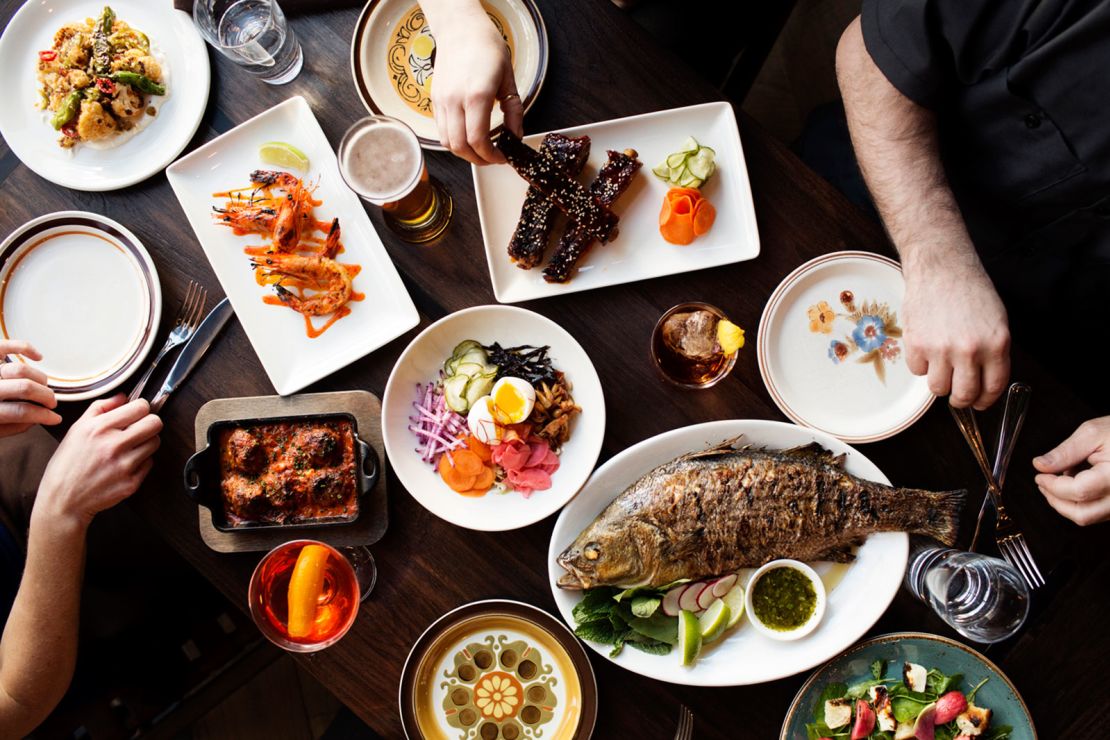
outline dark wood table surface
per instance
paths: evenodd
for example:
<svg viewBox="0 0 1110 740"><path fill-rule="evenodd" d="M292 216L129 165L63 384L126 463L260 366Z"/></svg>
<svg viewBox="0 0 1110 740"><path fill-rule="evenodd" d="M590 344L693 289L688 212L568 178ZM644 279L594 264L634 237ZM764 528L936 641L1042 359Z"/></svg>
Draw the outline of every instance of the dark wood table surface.
<svg viewBox="0 0 1110 740"><path fill-rule="evenodd" d="M742 264L524 304L564 325L592 356L606 391L608 423L600 462L651 435L692 423L729 418L784 419L767 394L758 373L754 341L761 310L773 288L795 266L823 252L861 248L892 254L881 229L742 114L741 133L751 179L762 245L760 258ZM401 737L396 695L402 666L413 640L439 615L468 601L506 596L555 612L544 562L554 517L519 531L493 534L465 531L440 520L418 505L391 474L390 530L374 550L380 570L378 585L346 638L325 652L296 658L371 727L387 738ZM1015 376L1035 386L1031 413L1007 481L1017 514L1052 584L1037 596L1034 612L1021 636L988 651L1023 692L1042 738L1105 737L1104 709L1110 704L1110 632L1105 626L1110 606L1110 566L1105 553L1106 527L1079 529L1050 511L1032 485L1031 456L1047 449L1093 413L1058 380L1050 377L1016 348ZM553 52L543 93L525 121L529 133L719 99L717 92L604 0L540 0ZM164 410L165 430L154 472L131 503L144 520L237 605L245 608L248 578L259 554L221 555L208 550L198 536L196 510L182 491L180 471L193 446L193 418L209 399L274 392L239 324L234 321L195 374ZM116 193L81 193L54 186L31 173L0 143L0 233L51 210L80 209L107 214L135 231L151 251L160 273L169 322L190 278L203 282L213 299L223 294L163 174ZM777 738L782 718L805 675L756 686L712 689L669 685L631 674L590 652L601 694L596 738L667 738L673 735L680 703L696 714L696 738ZM305 69L291 85L268 87L214 53L211 101L190 150L292 95L305 95L333 145L364 111L349 75L349 49L357 8L294 16L291 21L305 48ZM409 246L392 237L373 208L370 213L421 314L421 327L463 307L493 302L468 165L444 153L431 153L428 167L454 194L456 214L448 236L435 246ZM661 382L648 362L648 341L653 324L664 309L687 299L712 301L748 330L749 341L731 378L709 391L681 392ZM967 487L973 492L965 521L966 537L982 490L979 473L941 402L909 431L862 449L896 483L940 490ZM305 390L364 389L382 395L389 371L416 329ZM869 634L905 629L955 634L904 591ZM5 25L20 2L3 0L0 15Z"/></svg>

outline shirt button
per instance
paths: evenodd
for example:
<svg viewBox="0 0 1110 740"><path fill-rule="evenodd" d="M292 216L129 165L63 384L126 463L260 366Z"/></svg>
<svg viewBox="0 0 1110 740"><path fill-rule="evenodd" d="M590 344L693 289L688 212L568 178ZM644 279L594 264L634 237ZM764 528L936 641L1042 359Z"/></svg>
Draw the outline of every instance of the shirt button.
<svg viewBox="0 0 1110 740"><path fill-rule="evenodd" d="M1040 116L1034 113L1029 113L1024 118L1025 125L1030 129L1037 129L1041 124Z"/></svg>

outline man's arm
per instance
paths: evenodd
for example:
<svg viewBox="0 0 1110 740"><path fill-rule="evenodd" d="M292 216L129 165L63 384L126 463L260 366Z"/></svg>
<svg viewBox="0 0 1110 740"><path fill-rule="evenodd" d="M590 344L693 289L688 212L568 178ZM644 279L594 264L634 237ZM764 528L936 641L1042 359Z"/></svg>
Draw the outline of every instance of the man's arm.
<svg viewBox="0 0 1110 740"><path fill-rule="evenodd" d="M906 284L903 308L907 367L916 375L927 375L930 390L939 396L950 395L952 405L986 408L1001 394L1009 377L1009 332L1005 310L977 255L941 164L935 115L905 96L889 82L867 51L858 18L846 29L837 48L836 69L853 144L863 175L888 232L901 257Z"/></svg>
<svg viewBox="0 0 1110 740"><path fill-rule="evenodd" d="M51 711L68 689L76 661L78 618L87 529L95 515L133 494L150 470L163 425L144 399L129 403L120 395L93 403L67 433L45 470L31 516L27 558L19 589L0 642L0 737L22 737L32 731Z"/></svg>

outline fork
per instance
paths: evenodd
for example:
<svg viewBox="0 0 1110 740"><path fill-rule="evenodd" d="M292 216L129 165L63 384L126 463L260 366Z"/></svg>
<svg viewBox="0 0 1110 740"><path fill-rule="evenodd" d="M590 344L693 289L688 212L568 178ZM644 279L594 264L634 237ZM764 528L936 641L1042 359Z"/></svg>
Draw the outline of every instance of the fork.
<svg viewBox="0 0 1110 740"><path fill-rule="evenodd" d="M145 373L128 396L128 401L133 401L140 397L154 370L169 351L187 341L195 331L203 315L207 296L207 291L195 281L190 281L184 298L173 327L163 346Z"/></svg>
<svg viewBox="0 0 1110 740"><path fill-rule="evenodd" d="M694 716L690 709L683 704L680 708L679 723L673 740L691 740L693 734L694 724Z"/></svg>
<svg viewBox="0 0 1110 740"><path fill-rule="evenodd" d="M1003 489L1006 475L1019 433L1023 425L1031 394L1031 388L1027 384L1015 382L1009 386L1006 396L1002 418L1000 425L998 442L993 467L993 474L1000 493ZM984 496L969 550L975 551L980 537L981 527L986 511L993 503L988 489Z"/></svg>
<svg viewBox="0 0 1110 740"><path fill-rule="evenodd" d="M951 412L969 445L978 464L988 484L988 492L995 506L997 517L995 537L999 550L1004 557L1020 574L1031 590L1045 584L1044 580L1033 558L1022 533L1006 511L1001 498L1001 494L991 466L988 461L985 446L974 413L971 409L959 409L949 406Z"/></svg>

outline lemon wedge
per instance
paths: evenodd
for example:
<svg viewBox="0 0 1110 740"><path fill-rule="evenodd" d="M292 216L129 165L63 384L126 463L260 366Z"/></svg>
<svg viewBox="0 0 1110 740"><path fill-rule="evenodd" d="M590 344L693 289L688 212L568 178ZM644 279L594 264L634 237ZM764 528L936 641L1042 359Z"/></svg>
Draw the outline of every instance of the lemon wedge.
<svg viewBox="0 0 1110 740"><path fill-rule="evenodd" d="M717 339L723 351L727 356L733 354L745 345L745 332L737 325L725 319L721 319L717 325Z"/></svg>
<svg viewBox="0 0 1110 740"><path fill-rule="evenodd" d="M297 169L304 171L308 170L310 164L309 158L300 150L287 142L266 142L259 148L259 155L262 162L272 166Z"/></svg>

